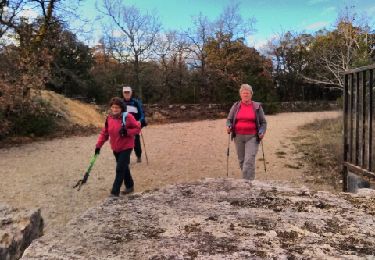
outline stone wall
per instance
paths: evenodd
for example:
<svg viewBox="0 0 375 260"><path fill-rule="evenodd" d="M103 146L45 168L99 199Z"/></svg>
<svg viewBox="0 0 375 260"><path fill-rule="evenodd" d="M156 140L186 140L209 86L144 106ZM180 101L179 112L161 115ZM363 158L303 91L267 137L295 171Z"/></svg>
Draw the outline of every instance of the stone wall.
<svg viewBox="0 0 375 260"><path fill-rule="evenodd" d="M145 115L146 113L146 119L151 123L177 122L195 120L225 118L230 108L230 104L193 104L171 105L166 105L153 104L149 105L144 105Z"/></svg>
<svg viewBox="0 0 375 260"><path fill-rule="evenodd" d="M278 182L265 182L230 179L206 179L198 182L168 186L162 189L140 193L118 198L108 198L103 204L89 210L83 215L69 223L63 233L50 233L34 242L25 252L23 259L247 259L371 259L375 254L375 205L374 192L353 195L349 194L331 194L327 192L315 192L302 188L295 188L286 183Z"/></svg>
<svg viewBox="0 0 375 260"><path fill-rule="evenodd" d="M338 110L342 109L342 108L339 103L335 102L319 101L311 101L307 102L297 101L295 102L283 102L279 103L279 112L304 112L323 111L327 111Z"/></svg>
<svg viewBox="0 0 375 260"><path fill-rule="evenodd" d="M194 120L211 119L226 118L230 109L233 104L179 104L171 105L149 104L145 104L144 107L147 121L152 123L178 122L183 121ZM341 109L337 102L315 101L317 102L286 102L267 104L263 104L266 114L273 114L279 112L297 112L320 111L328 111Z"/></svg>
<svg viewBox="0 0 375 260"><path fill-rule="evenodd" d="M19 259L22 255L23 251L29 246L34 239L38 238L42 235L43 229L43 218L42 220L40 209L36 210L16 209L10 207L4 204L0 204L0 260L8 260Z"/></svg>

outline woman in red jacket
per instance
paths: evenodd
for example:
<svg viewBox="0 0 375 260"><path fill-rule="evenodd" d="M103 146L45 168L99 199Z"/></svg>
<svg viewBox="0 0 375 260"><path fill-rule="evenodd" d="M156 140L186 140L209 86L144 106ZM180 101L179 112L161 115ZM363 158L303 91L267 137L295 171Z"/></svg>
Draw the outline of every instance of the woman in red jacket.
<svg viewBox="0 0 375 260"><path fill-rule="evenodd" d="M110 113L107 118L105 123L105 127L102 129L97 142L95 150L95 154L99 154L101 148L109 138L111 148L116 159L116 175L111 192L112 196L118 197L119 195L122 182L124 182L126 190L122 193L127 194L134 191L134 183L129 169L130 157L131 152L134 147L134 136L140 133L141 128L140 123L136 121L134 117L129 113L124 112L121 98L112 98L110 105Z"/></svg>

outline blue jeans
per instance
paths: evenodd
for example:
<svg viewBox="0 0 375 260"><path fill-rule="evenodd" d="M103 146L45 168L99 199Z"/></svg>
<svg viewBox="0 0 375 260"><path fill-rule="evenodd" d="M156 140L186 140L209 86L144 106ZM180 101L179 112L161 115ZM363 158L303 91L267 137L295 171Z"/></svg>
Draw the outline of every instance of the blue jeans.
<svg viewBox="0 0 375 260"><path fill-rule="evenodd" d="M116 175L111 193L115 195L119 195L122 183L125 183L124 184L127 189L131 188L135 185L134 184L130 171L129 166L130 160L130 156L132 149L128 149L120 152L113 152L114 155L116 159Z"/></svg>

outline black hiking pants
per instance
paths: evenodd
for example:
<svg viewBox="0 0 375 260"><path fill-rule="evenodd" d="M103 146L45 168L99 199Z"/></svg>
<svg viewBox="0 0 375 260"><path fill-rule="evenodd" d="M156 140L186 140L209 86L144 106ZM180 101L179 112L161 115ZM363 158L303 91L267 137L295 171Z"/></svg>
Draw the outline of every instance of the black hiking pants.
<svg viewBox="0 0 375 260"><path fill-rule="evenodd" d="M134 150L137 157L137 158L141 158L142 151L141 144L140 135L135 135L135 145Z"/></svg>
<svg viewBox="0 0 375 260"><path fill-rule="evenodd" d="M116 159L116 175L111 193L115 195L119 195L122 183L125 183L124 184L127 189L131 188L135 185L134 184L130 171L129 166L130 160L130 156L132 149L128 149L120 152L113 152L114 155Z"/></svg>

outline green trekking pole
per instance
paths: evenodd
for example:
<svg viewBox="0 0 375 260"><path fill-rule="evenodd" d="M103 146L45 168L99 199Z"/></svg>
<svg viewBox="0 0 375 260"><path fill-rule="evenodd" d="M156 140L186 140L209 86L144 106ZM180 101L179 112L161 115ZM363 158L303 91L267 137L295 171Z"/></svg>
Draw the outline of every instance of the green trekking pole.
<svg viewBox="0 0 375 260"><path fill-rule="evenodd" d="M76 185L73 186L73 188L77 188L78 186L78 192L81 188L81 186L87 182L89 175L93 166L94 165L97 158L99 154L94 154L96 155L93 155L90 161L89 167L88 168L85 174L84 175L83 179L79 180L76 184Z"/></svg>

